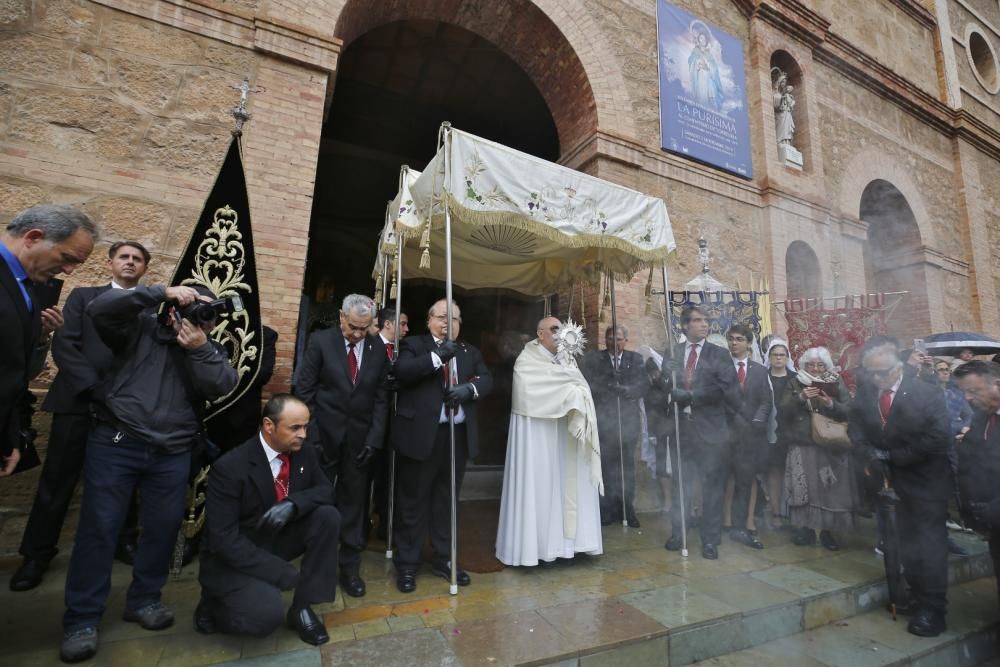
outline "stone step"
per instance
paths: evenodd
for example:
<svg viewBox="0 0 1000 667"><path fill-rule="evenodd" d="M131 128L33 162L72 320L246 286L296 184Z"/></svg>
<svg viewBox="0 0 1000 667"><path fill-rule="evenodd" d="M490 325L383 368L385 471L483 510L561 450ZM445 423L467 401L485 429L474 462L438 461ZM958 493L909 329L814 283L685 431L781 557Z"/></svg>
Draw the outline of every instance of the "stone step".
<svg viewBox="0 0 1000 667"><path fill-rule="evenodd" d="M993 576L950 587L948 625L946 632L934 638L921 638L906 632L907 619L900 617L895 622L884 609L873 610L847 619L753 647L703 661L697 664L713 667L753 667L777 665L876 667L888 666L959 667L998 663L998 625L996 587Z"/></svg>
<svg viewBox="0 0 1000 667"><path fill-rule="evenodd" d="M877 627L895 635L887 650L874 643L868 650L881 656L864 656L866 660L823 662L809 657L779 664L828 665L910 664L880 661L883 656L902 656L900 649L890 647L921 639L906 632L906 619L893 622L885 608L889 597L880 559L871 551L851 551L844 557L831 557L824 563L810 563L810 571L802 576L800 597L794 600L754 606L739 613L718 614L713 617L677 625L661 620L653 609L645 609L641 601L624 596L625 601L668 626L669 630L605 650L587 651L555 661L535 663L563 667L590 667L594 665L633 663L678 666L699 663L730 665L725 661L744 654L747 661L731 664L770 665L773 657L762 659L756 648L773 645L779 650L789 651L781 657L797 656L798 641L810 642L812 637L838 637L859 623L865 628L870 620ZM992 573L992 562L984 544L976 538L963 536L957 539L972 552L967 556L952 556L949 561L952 618L963 620L939 640L924 640L923 647L937 646L947 640L948 650L968 650L970 655L990 657L982 647L996 634L997 612L996 585ZM789 576L796 576L795 566L779 566L752 575L766 584L771 577L789 587ZM919 664L979 664L974 662L937 663L933 659ZM970 613L978 614L976 623L967 618ZM756 594L748 589L747 596Z"/></svg>

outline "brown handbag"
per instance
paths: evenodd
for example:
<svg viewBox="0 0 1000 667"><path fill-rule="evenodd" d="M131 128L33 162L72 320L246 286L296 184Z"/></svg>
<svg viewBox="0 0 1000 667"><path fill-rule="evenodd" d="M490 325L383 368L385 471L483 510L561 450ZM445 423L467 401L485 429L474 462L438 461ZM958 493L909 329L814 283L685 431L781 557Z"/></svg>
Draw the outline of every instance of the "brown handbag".
<svg viewBox="0 0 1000 667"><path fill-rule="evenodd" d="M832 449L849 449L852 445L848 436L846 423L837 421L813 409L811 401L808 401L811 418L811 436L815 444Z"/></svg>

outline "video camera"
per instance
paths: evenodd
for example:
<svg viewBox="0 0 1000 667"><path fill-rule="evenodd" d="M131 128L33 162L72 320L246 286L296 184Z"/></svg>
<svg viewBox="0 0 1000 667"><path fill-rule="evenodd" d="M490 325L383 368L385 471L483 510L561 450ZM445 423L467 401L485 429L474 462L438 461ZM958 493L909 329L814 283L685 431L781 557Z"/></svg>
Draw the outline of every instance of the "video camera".
<svg viewBox="0 0 1000 667"><path fill-rule="evenodd" d="M210 323L229 312L239 312L244 309L241 298L237 295L233 295L208 302L197 300L178 309L180 317L188 320L195 324L203 324Z"/></svg>

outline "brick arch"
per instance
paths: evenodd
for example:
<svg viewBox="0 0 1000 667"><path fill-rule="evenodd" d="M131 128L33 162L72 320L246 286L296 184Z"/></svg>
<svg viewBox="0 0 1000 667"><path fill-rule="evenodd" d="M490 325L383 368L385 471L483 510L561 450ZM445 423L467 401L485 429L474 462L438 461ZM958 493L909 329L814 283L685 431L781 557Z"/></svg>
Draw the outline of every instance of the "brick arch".
<svg viewBox="0 0 1000 667"><path fill-rule="evenodd" d="M335 23L334 36L343 41L345 50L357 38L374 28L393 21L421 19L447 22L468 30L488 40L513 59L535 83L548 106L558 130L561 148L564 153L601 127L634 136L635 130L621 70L609 56L612 51L604 41L599 29L585 12L570 13L556 0L510 0L503 2L470 3L466 0L386 0L377 4L366 0L347 0L333 16Z"/></svg>
<svg viewBox="0 0 1000 667"><path fill-rule="evenodd" d="M936 239L926 203L919 189L906 168L895 159L876 149L865 149L857 153L845 166L837 204L840 212L844 217L856 220L860 219L860 206L865 190L873 181L882 180L891 183L904 197L912 212L919 231L921 242L924 247L937 249Z"/></svg>

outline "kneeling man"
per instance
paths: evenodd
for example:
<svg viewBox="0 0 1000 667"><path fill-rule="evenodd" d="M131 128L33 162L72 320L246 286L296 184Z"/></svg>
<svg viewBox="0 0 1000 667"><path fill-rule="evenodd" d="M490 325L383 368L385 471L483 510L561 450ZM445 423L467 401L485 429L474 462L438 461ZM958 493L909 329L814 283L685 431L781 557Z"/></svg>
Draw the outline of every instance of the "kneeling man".
<svg viewBox="0 0 1000 667"><path fill-rule="evenodd" d="M558 558L573 558L576 553L601 554L603 550L599 497L603 492L600 448L595 409L589 385L570 354L558 352L559 319L550 316L538 322L537 339L528 343L517 359L514 369L512 409L495 557L506 565L535 566L539 560L550 562Z"/></svg>
<svg viewBox="0 0 1000 667"><path fill-rule="evenodd" d="M206 506L206 528L201 549L200 581L203 595L195 612L195 629L203 633L221 632L265 637L278 627L285 616L280 591L296 590L286 620L303 641L317 646L330 640L325 627L310 605L334 600L340 516L334 505L334 489L323 471L313 448L303 446L310 415L307 405L290 394L277 394L265 404L259 434L221 457L211 469ZM297 570L289 561L302 555L301 570Z"/></svg>

